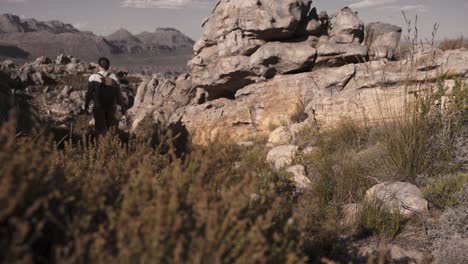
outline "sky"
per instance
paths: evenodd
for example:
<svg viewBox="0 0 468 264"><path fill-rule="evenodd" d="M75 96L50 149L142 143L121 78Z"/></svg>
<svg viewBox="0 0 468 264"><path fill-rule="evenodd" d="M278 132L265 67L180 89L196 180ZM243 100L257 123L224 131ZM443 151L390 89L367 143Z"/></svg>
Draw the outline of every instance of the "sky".
<svg viewBox="0 0 468 264"><path fill-rule="evenodd" d="M26 18L32 17L41 20L50 20L55 19L72 24L79 29L92 31L100 35L106 35L124 27L133 33L139 33L143 31L153 31L158 27L175 27L195 40L201 36L202 32L201 24L204 18L210 15L211 11L217 0L0 0L0 13L13 13ZM436 39L456 37L463 35L468 38L468 0L315 0L313 5L320 11L326 11L330 14L336 13L340 9L347 6L358 12L361 19L366 23L380 21L395 24L406 28L402 13L403 9L407 16L413 20L418 15L418 27L421 39L430 39L435 23L440 24Z"/></svg>

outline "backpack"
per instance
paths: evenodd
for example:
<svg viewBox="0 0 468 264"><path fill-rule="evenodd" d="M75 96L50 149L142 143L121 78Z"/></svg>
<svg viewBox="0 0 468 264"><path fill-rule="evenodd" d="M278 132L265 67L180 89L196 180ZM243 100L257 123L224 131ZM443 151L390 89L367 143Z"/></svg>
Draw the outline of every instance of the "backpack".
<svg viewBox="0 0 468 264"><path fill-rule="evenodd" d="M95 104L100 107L104 109L111 109L116 103L115 93L114 80L113 80L107 76L108 75L104 76L103 75L98 73L102 78L101 79L101 84L97 89L95 92Z"/></svg>

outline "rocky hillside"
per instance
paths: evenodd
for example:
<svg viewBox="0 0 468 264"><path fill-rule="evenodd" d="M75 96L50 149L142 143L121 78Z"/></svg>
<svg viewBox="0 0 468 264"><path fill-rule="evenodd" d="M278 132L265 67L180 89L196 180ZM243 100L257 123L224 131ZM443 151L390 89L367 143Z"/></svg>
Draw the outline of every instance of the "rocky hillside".
<svg viewBox="0 0 468 264"><path fill-rule="evenodd" d="M162 71L167 70L184 71L185 65L191 56L193 43L191 39L174 29L158 29L154 32L144 32L135 37L128 31L122 29L106 37L98 36L90 32L81 32L71 25L56 21L41 22L34 19L22 19L17 16L9 14L0 15L0 57L22 61L44 56L54 57L60 54L68 54L91 62L102 56L107 56L113 59L116 65L132 70Z"/></svg>

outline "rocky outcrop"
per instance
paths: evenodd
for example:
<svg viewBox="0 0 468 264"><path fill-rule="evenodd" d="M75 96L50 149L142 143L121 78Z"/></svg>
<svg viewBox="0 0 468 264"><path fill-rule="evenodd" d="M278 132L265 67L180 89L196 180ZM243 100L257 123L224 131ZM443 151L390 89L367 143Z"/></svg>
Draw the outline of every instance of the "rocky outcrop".
<svg viewBox="0 0 468 264"><path fill-rule="evenodd" d="M205 89L210 95L211 100L223 97L230 98L234 97L236 91L263 78L270 78L279 73L290 73L310 69L314 62L316 53L311 43L306 40L308 36L320 34L322 23L316 13L310 11L312 1L292 0L277 0L271 1L259 0L238 0L232 1L222 0L217 4L211 16L204 22L204 33L201 39L195 44L195 56L189 64L190 69L196 87Z"/></svg>
<svg viewBox="0 0 468 264"><path fill-rule="evenodd" d="M182 75L177 78L158 76L154 76L151 78L146 78L139 86L135 99L134 105L128 114L132 121L131 127L132 131L136 129L141 121L145 118L147 114L151 114L156 123L163 124L167 124L173 113L178 109L187 105L194 96L194 91L191 84L191 79L189 75Z"/></svg>
<svg viewBox="0 0 468 264"><path fill-rule="evenodd" d="M371 58L375 60L382 59L387 59L391 60L395 59L398 47L399 47L401 38L402 28L392 25L378 22L376 23L370 23L366 28L366 44L369 48L369 54Z"/></svg>
<svg viewBox="0 0 468 264"><path fill-rule="evenodd" d="M255 136L268 135L272 127L277 127L281 124L291 123L291 117L299 112L326 124L332 124L345 118L370 121L379 120L387 114L399 114L387 108L391 106L399 106L405 100L411 100L414 95L413 90L435 87L443 72L446 78L467 78L468 71L466 61L468 50L447 51L435 51L435 57L429 56L429 52L417 55L413 62L409 60L395 61L376 61L353 64L346 64L340 67L318 67L309 72L285 75L277 75L271 79L257 81L237 91L233 100L222 98L207 102L203 104L190 105L183 109L178 109L178 116L184 123L192 134L194 142L203 144L220 138L236 141L244 141ZM302 110L300 104L307 106Z"/></svg>

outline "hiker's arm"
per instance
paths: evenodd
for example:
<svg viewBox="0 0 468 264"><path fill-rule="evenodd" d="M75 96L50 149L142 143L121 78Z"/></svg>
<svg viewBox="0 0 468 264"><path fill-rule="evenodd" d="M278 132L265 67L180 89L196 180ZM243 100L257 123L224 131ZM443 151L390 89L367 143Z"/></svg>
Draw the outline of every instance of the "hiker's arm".
<svg viewBox="0 0 468 264"><path fill-rule="evenodd" d="M92 100L94 93L94 84L91 82L89 82L88 85L88 87L85 98L85 110L88 111L90 102Z"/></svg>
<svg viewBox="0 0 468 264"><path fill-rule="evenodd" d="M100 84L96 76L94 75L90 76L88 86L88 87L85 98L85 110L87 110L89 109L89 105L94 96L96 85L100 85Z"/></svg>

